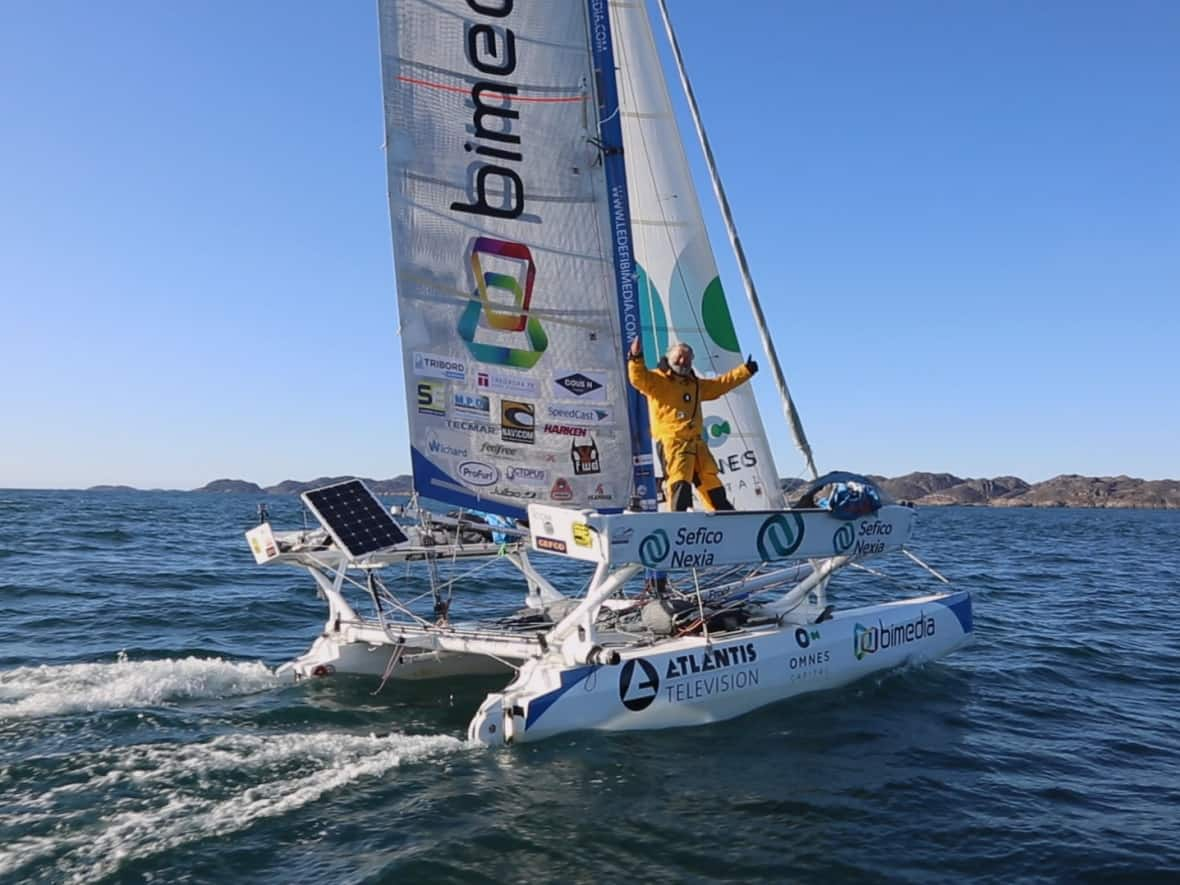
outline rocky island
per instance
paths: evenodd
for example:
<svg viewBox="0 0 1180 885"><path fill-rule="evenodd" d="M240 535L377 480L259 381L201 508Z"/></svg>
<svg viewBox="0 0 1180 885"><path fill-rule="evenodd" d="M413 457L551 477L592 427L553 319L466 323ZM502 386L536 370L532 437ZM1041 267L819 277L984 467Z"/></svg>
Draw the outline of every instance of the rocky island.
<svg viewBox="0 0 1180 885"><path fill-rule="evenodd" d="M1180 480L1147 480L1122 475L1115 477L1093 477L1065 474L1032 485L1019 477L963 478L947 473L914 472L898 477L871 476L893 498L925 506L1057 507L1180 509ZM306 490L355 478L351 476L335 476L304 481L288 480L266 487L238 479L219 479L192 491L208 493L298 494ZM382 495L406 495L412 491L411 476L403 474L389 479L360 478L376 493ZM789 492L805 484L797 479L782 479L782 486Z"/></svg>

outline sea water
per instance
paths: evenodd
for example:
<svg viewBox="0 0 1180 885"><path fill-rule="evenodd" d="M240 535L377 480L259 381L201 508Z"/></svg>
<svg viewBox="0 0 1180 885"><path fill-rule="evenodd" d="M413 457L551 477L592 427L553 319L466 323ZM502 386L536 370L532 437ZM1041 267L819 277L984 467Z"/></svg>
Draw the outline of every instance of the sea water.
<svg viewBox="0 0 1180 885"><path fill-rule="evenodd" d="M1180 869L1180 645L1171 619L1179 583L1180 512L948 508L921 510L913 549L975 599L975 641L945 660L773 706L716 726L630 734L577 733L514 748L484 749L465 743L466 723L495 680L379 686L373 679L320 680L291 685L276 679L274 667L305 650L323 625L325 607L300 569L255 566L242 535L255 521L258 496L181 493L0 491L0 882L550 882L1175 881ZM469 580L453 605L510 609L520 600L520 585L495 566ZM933 589L911 586L912 568L833 589L836 602L853 603ZM276 527L303 525L297 498L266 498Z"/></svg>

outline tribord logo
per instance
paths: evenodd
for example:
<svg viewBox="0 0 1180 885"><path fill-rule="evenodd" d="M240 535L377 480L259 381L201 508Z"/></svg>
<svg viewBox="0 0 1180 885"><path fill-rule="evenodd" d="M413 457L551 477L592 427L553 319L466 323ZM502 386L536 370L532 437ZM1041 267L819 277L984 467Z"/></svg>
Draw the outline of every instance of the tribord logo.
<svg viewBox="0 0 1180 885"><path fill-rule="evenodd" d="M758 530L756 542L760 557L764 561L790 556L801 544L804 534L804 524L801 515L797 513L786 514L776 513L767 518Z"/></svg>
<svg viewBox="0 0 1180 885"><path fill-rule="evenodd" d="M858 623L854 625L853 642L853 651L857 660L861 660L868 655L936 635L936 621L931 617L926 616L920 611L915 621L887 626L880 620L877 625L866 627Z"/></svg>
<svg viewBox="0 0 1180 885"><path fill-rule="evenodd" d="M646 567L656 567L666 559L670 551L670 544L666 532L662 529L658 529L652 533L644 537L639 544L639 554L640 560Z"/></svg>
<svg viewBox="0 0 1180 885"><path fill-rule="evenodd" d="M714 448L724 444L732 432L729 422L714 416L705 418L703 425L703 430L702 434L709 447Z"/></svg>
<svg viewBox="0 0 1180 885"><path fill-rule="evenodd" d="M536 269L530 250L523 244L486 237L476 237L473 243L470 260L477 288L457 324L457 330L472 356L481 362L527 369L535 365L548 346L548 337L539 321L529 315ZM523 332L528 345L527 350L474 340L482 317L487 327L500 332ZM493 299L493 292L507 293L511 303L503 296Z"/></svg>

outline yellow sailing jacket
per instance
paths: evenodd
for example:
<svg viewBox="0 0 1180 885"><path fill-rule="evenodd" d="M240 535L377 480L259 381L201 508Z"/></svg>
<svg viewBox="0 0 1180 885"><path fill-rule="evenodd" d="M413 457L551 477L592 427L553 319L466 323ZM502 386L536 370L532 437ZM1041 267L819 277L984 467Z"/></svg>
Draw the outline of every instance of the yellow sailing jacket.
<svg viewBox="0 0 1180 885"><path fill-rule="evenodd" d="M667 368L649 370L644 366L642 357L628 359L628 373L631 384L649 399L652 437L656 439L688 439L701 436L703 419L699 402L717 399L750 378L751 374L744 364L715 378L699 378L694 372L682 377Z"/></svg>

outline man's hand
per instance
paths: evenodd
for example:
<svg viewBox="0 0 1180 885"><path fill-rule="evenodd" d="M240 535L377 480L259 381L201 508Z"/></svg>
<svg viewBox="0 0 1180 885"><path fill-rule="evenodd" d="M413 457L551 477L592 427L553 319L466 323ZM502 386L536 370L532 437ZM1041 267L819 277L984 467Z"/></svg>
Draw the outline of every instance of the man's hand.
<svg viewBox="0 0 1180 885"><path fill-rule="evenodd" d="M629 352L630 358L637 359L642 356L642 343L640 337L636 336L632 341Z"/></svg>
<svg viewBox="0 0 1180 885"><path fill-rule="evenodd" d="M745 365L752 377L759 369L758 363L752 359L752 355L748 355Z"/></svg>

